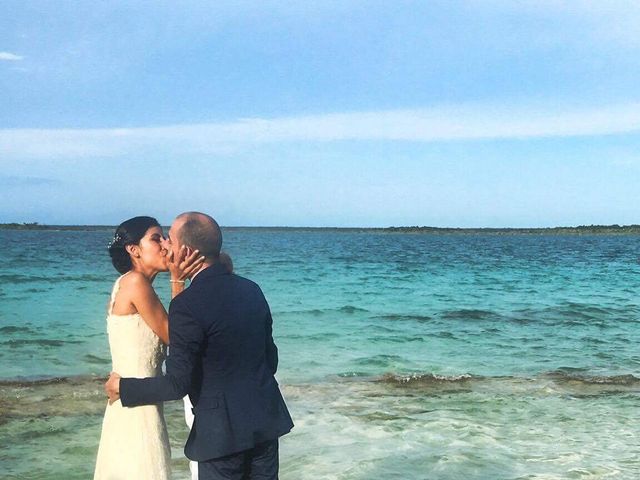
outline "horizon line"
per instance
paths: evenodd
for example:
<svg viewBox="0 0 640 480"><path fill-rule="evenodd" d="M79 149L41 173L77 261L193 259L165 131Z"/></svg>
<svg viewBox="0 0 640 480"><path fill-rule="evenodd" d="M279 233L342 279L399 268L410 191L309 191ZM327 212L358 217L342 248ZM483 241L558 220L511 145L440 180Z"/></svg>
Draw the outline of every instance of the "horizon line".
<svg viewBox="0 0 640 480"><path fill-rule="evenodd" d="M221 228L252 229L346 229L372 230L411 229L457 230L539 230L562 229L601 228L621 229L626 228L640 228L640 223L636 224L592 224L544 226L531 226L521 227L505 226L497 227L493 226L471 227L449 226L416 225L366 226L298 226L276 225L220 225ZM35 229L40 228L71 227L116 228L118 224L70 224L65 223L57 224L50 224L35 222L0 222L0 227L4 227L13 226L25 228L31 227ZM161 225L163 227L169 227L170 225Z"/></svg>

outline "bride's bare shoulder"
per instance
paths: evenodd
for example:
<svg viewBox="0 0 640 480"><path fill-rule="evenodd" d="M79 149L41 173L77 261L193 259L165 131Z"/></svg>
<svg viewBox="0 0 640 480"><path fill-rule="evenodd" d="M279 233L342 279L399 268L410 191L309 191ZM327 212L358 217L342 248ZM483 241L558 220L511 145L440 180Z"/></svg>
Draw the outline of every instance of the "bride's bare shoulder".
<svg viewBox="0 0 640 480"><path fill-rule="evenodd" d="M142 288L145 289L149 287L150 283L148 279L142 273L135 271L130 271L121 278L120 283L120 290L127 290L138 289Z"/></svg>
<svg viewBox="0 0 640 480"><path fill-rule="evenodd" d="M137 303L138 299L149 295L152 287L148 279L141 273L135 271L131 271L120 278L119 287L115 296L114 311L123 314L135 313L136 309L134 304Z"/></svg>

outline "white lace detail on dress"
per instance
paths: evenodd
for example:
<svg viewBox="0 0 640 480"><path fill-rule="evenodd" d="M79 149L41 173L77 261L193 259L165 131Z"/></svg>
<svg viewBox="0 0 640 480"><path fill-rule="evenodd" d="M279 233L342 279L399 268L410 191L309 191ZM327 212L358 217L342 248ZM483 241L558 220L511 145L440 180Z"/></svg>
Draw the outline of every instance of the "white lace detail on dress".
<svg viewBox="0 0 640 480"><path fill-rule="evenodd" d="M152 480L170 480L170 447L161 404L133 407L123 407L119 400L106 407L94 476L94 480L125 480L129 479ZM107 328L112 360L112 370L124 377L133 377L142 378L162 375L161 367L166 355L166 347L138 313L123 315L112 314L112 309L122 276L114 284L107 316Z"/></svg>

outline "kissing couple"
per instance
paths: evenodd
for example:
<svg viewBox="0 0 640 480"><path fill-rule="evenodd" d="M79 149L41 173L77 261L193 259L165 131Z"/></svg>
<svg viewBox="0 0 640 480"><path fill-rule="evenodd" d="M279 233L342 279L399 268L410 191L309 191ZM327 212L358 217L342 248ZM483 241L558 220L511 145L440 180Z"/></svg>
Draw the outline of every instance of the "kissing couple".
<svg viewBox="0 0 640 480"><path fill-rule="evenodd" d="M108 310L107 325L113 370L104 387L109 399L105 413L93 480L169 480L171 476L169 443L161 402L180 399L188 395L193 407L194 420L184 451L187 458L198 462L198 480L229 479L278 479L278 438L292 430L293 423L274 377L278 362L278 352L272 336L272 318L268 304L258 284L232 273L230 258L221 252L222 232L213 217L197 212L186 212L175 218L166 239L159 223L152 217L135 217L124 222L117 228L109 249L113 265L122 275L115 281ZM170 271L172 299L168 315L152 286L157 273ZM161 372L168 346L166 373ZM191 284L185 288L187 278Z"/></svg>

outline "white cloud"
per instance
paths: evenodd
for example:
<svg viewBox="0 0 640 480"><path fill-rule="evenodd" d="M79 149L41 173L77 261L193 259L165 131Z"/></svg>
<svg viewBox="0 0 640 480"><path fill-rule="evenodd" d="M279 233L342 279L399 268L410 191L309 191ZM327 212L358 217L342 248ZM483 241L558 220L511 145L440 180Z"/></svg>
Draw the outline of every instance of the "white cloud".
<svg viewBox="0 0 640 480"><path fill-rule="evenodd" d="M0 129L0 151L4 160L11 158L75 158L140 154L147 152L162 152L167 155L226 152L249 144L294 142L371 141L408 141L415 142L468 141L488 139L519 139L607 135L640 131L640 103L586 108L569 108L530 106L468 105L447 106L425 109L344 113L265 119L253 118L224 123L192 124L151 127L107 129Z"/></svg>
<svg viewBox="0 0 640 480"><path fill-rule="evenodd" d="M23 60L24 57L8 52L1 51L0 54L0 61L4 60L5 61L18 61Z"/></svg>

